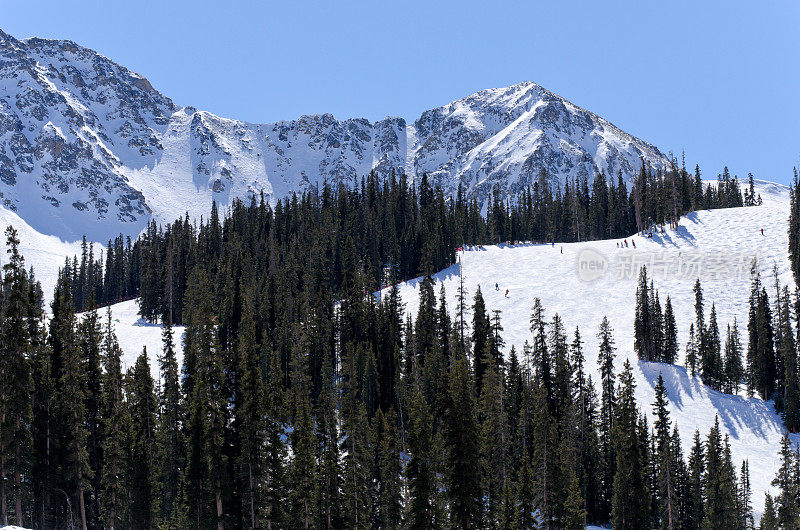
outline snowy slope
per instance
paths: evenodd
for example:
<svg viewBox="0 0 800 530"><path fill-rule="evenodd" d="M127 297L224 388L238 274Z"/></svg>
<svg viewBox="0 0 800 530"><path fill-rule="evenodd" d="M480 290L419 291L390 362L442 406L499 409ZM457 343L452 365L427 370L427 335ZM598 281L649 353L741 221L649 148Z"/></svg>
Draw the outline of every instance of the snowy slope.
<svg viewBox="0 0 800 530"><path fill-rule="evenodd" d="M5 231L8 226L12 226L17 230L20 243L20 251L25 259L26 268L33 266L35 278L40 281L45 299L49 304L57 281L58 270L64 265L66 257L81 256L81 241L68 242L57 237L40 233L32 227L16 213L0 206L0 249L0 266L8 262L5 246L6 239ZM104 249L103 245L95 244L95 253L97 257Z"/></svg>
<svg viewBox="0 0 800 530"><path fill-rule="evenodd" d="M700 275L707 315L714 301L721 331L736 318L746 338L751 257L757 257L768 293L774 294L772 267L777 266L781 284L793 286L787 255L788 188L759 181L756 188L764 200L763 206L695 212L682 219L678 229L650 239L635 236L636 248L617 248L618 240L557 245L495 246L461 253L461 262L436 275L437 289L444 284L450 309L455 309L457 289L461 274L470 301L480 285L489 311L500 309L507 351L513 344L520 353L525 340L530 341L529 318L535 296L541 299L549 318L558 312L570 334L580 325L588 370L596 384L599 380L596 334L603 316L609 317L617 347L615 367L618 374L625 359L630 359L635 369L638 404L650 411L658 375L661 371L670 394L672 420L678 424L685 452L696 428L705 436L718 415L722 429L729 434L737 467L746 457L751 463L754 508L761 512L766 491L778 466L776 455L784 429L771 404L756 398L726 395L708 389L682 367L638 361L633 351L633 327L638 264L646 263L664 304L667 294L671 297L679 332L681 366L690 323L694 321L694 281ZM578 273L578 256L604 256L608 264L607 275L592 282L582 280ZM419 279L401 284L400 293L407 310L413 316L417 311Z"/></svg>
<svg viewBox="0 0 800 530"><path fill-rule="evenodd" d="M22 41L0 31L0 204L16 212L38 231L74 241L84 235L95 241L105 241L121 232L136 236L150 218L167 223L189 211L195 219L209 211L212 199L225 206L234 198L247 198L263 191L270 201L324 182L353 182L373 170L385 177L397 169L418 183L425 172L448 193L455 193L460 184L466 192L483 201L496 183L505 195L518 192L545 170L553 181L594 175L602 171L614 178L620 172L627 180L644 162L655 168L665 167L670 161L655 147L624 132L607 121L530 82L483 91L426 112L411 124L396 116L373 122L361 118L338 120L328 113L269 124L256 124L222 118L189 106L182 108L152 87L148 80L87 48L68 41L33 38Z"/></svg>
<svg viewBox="0 0 800 530"><path fill-rule="evenodd" d="M152 375L157 380L159 376L157 359L162 351L162 328L160 324L149 324L138 315L138 303L134 300L111 305L113 327L123 353L122 360L123 371L133 366L136 360L146 347ZM179 367L182 366L183 354L183 338L184 326L173 326L174 339ZM99 312L105 323L106 308L101 308Z"/></svg>
<svg viewBox="0 0 800 530"><path fill-rule="evenodd" d="M45 311L49 312L59 268L63 267L65 259L81 255L81 242L65 242L54 236L45 235L36 231L16 214L0 206L0 227L2 248L5 249L5 228L10 225L17 230L20 241L20 251L25 259L26 268L33 266L36 279L41 283L45 302ZM147 348L153 376L158 377L157 355L162 351L161 326L147 323L138 314L138 302L131 300L111 305L113 326L123 352L122 366L126 369L133 366L143 347ZM179 364L182 363L182 336L184 328L176 325L173 329ZM0 267L9 261L3 249L0 253ZM105 250L101 245L95 244L96 257ZM105 323L106 308L100 308L98 311Z"/></svg>

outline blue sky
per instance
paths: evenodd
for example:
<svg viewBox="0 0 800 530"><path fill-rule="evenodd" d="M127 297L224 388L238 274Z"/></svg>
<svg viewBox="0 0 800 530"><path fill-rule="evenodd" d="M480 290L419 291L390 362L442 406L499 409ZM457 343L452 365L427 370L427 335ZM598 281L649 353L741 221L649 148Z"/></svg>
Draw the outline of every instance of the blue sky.
<svg viewBox="0 0 800 530"><path fill-rule="evenodd" d="M738 1L650 1L449 2L305 2L99 1L0 0L0 28L19 38L34 36L70 39L95 50L147 77L153 85L180 105L191 105L220 115L255 122L267 122L329 111L338 118L363 117L374 120L393 114L413 121L423 111L483 89L531 80L604 117L629 132L678 155L685 149L687 163L699 163L705 177L714 178L726 163L733 173L789 183L792 167L800 164L800 1L778 0L763 3Z"/></svg>

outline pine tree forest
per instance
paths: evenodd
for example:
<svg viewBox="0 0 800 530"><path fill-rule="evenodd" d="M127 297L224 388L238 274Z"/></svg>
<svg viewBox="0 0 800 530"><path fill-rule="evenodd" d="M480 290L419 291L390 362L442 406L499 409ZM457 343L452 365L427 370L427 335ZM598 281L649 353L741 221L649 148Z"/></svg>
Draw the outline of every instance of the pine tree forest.
<svg viewBox="0 0 800 530"><path fill-rule="evenodd" d="M642 170L630 186L604 176L555 186L543 175L514 200L502 200L497 191L484 209L461 193L451 198L424 179L417 189L400 177L383 182L371 175L354 188L327 186L269 205L263 195L200 219L182 218L165 227L151 224L139 239L116 238L102 253L89 244L63 267L49 307L33 272L20 254L16 230L7 229L0 309L0 523L37 528L123 529L342 528L584 529L588 523L622 529L755 529L748 462L733 462L729 441L718 425L682 441L670 415L668 391L659 376L654 403L637 403L632 364L618 364L613 326L606 318L598 329L584 329L534 299L530 313L530 335L523 348L505 353L501 314L486 305L481 292L458 291L458 306L448 307L444 290L437 291L430 275L453 264L458 247L510 241L577 241L645 234L698 209L754 205L760 201L725 172L716 186L703 187L699 174L676 168L663 175ZM688 370L714 390L771 398L791 433L800 430L800 381L798 359L800 299L795 290L760 276L754 263L748 322L718 322L713 302L695 284L695 307L675 307L642 268L636 296L635 351L642 361L675 364L683 352ZM107 304L138 297L143 318L163 325L163 346L159 352L142 351L134 366L124 369ZM779 453L780 463L761 523L761 528L797 528L800 522L800 454L786 436ZM419 306L413 319L408 316L396 283L421 276ZM688 344L678 344L675 313L695 314ZM602 376L595 382L585 374L585 359L596 359ZM597 335L599 350L586 351L582 336ZM173 330L173 324L186 327L182 339ZM181 339L183 358L179 365L176 342Z"/></svg>

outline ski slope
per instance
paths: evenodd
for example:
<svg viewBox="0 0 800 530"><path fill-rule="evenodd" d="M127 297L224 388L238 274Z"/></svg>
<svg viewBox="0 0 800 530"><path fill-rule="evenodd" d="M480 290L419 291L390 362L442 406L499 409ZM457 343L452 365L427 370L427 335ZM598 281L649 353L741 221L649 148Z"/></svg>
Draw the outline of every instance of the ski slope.
<svg viewBox="0 0 800 530"><path fill-rule="evenodd" d="M712 301L715 305L723 341L727 325L737 319L745 348L751 259L756 256L767 291L774 298L773 266L777 267L781 285L794 286L787 254L788 240L789 190L785 186L758 181L756 190L763 198L762 206L693 212L682 219L677 228L651 238L633 237L636 247L618 248L623 239L552 245L489 246L459 253L459 263L435 275L437 297L443 284L451 313L455 314L457 290L462 276L469 305L480 286L489 312L500 309L506 354L513 345L520 354L525 340L530 341L529 319L534 299L539 296L549 320L555 312L562 316L570 341L576 325L580 327L588 373L597 385L600 378L597 363L597 333L602 317L607 316L614 330L616 348L615 373L619 373L626 358L634 365L638 405L650 413L655 399L654 387L660 371L669 392L672 423L678 425L685 454L689 449L695 428L705 437L718 415L721 428L728 434L737 471L743 459L749 459L755 512L763 511L764 496L778 467L777 453L784 430L771 402L719 393L704 386L697 377L691 377L682 364L690 324L695 321L693 285L699 276L703 289L707 323ZM639 362L633 350L633 329L638 268L645 263L663 304L670 295L679 332L679 366ZM400 284L399 291L408 314L417 315L420 278ZM587 268L579 275L579 262L584 264L594 262L597 279L586 281L592 271Z"/></svg>

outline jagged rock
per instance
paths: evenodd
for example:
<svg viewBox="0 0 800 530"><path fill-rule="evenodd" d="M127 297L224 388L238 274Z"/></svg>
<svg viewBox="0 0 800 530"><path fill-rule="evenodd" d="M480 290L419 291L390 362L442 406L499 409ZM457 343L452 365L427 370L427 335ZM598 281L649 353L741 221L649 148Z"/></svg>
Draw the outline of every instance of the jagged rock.
<svg viewBox="0 0 800 530"><path fill-rule="evenodd" d="M72 42L34 38L20 41L0 31L0 196L7 207L13 208L39 231L75 239L84 234L101 242L118 233L137 234L151 217L166 223L188 212L198 216L207 212L213 199L223 205L235 198L262 192L272 201L322 183L355 182L373 170L387 178L394 172L418 183L424 173L450 195L460 188L483 202L497 185L505 196L521 192L544 171L555 182L600 174L630 178L643 162L658 169L670 162L657 148L624 132L607 121L530 82L483 91L423 113L413 124L394 116L372 123L365 119L338 120L329 113L269 124L254 124L222 118L189 106L180 108L154 88L149 81L93 51Z"/></svg>

